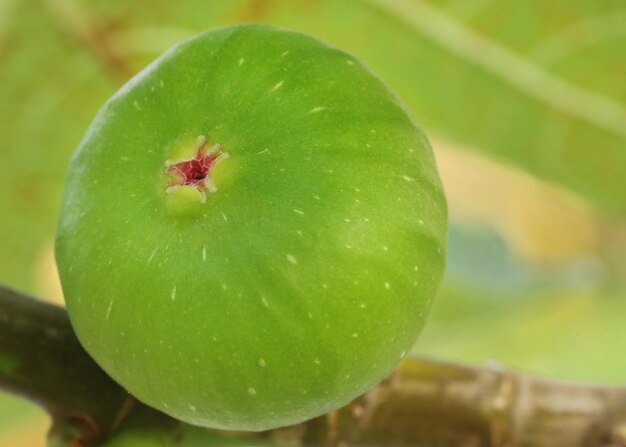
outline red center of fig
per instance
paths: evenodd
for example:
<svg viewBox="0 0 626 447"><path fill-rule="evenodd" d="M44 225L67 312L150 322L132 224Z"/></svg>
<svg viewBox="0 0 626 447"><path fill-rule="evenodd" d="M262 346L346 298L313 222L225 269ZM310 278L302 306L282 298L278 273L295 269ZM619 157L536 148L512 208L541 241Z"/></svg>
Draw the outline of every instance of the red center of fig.
<svg viewBox="0 0 626 447"><path fill-rule="evenodd" d="M170 186L196 186L199 190L204 191L208 189L209 174L212 167L223 153L219 149L219 145L215 146L213 151L208 154L205 150L206 143L202 142L197 148L196 154L193 159L186 160L170 165L167 169L167 174L174 174Z"/></svg>

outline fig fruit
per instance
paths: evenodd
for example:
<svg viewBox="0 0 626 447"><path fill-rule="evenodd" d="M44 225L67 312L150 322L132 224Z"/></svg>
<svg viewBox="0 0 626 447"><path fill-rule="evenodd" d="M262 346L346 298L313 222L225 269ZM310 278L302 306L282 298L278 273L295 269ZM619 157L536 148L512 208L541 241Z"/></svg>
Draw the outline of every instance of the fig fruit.
<svg viewBox="0 0 626 447"><path fill-rule="evenodd" d="M385 377L412 346L421 330L444 269L446 237L446 203L429 144L404 107L383 82L354 57L308 35L259 25L241 25L207 31L171 49L130 81L101 108L74 155L68 169L56 241L56 256L66 302L73 326L85 348L108 374L143 402L190 424L226 429L259 430L300 422L342 406Z"/></svg>

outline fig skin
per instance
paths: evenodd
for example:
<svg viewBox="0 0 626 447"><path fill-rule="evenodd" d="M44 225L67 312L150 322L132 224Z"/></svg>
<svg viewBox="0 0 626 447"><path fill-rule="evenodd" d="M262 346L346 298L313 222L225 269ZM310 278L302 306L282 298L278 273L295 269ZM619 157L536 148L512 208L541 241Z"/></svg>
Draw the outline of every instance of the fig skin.
<svg viewBox="0 0 626 447"><path fill-rule="evenodd" d="M69 164L56 240L56 256L67 307L79 340L104 370L140 400L187 423L216 428L257 431L301 422L342 406L385 377L412 346L424 324L444 269L446 246L446 203L428 140L389 88L356 58L310 36L260 25L241 25L206 31L169 50L121 89L101 108ZM181 179L170 166L193 159L200 148L225 154L207 172L207 189Z"/></svg>

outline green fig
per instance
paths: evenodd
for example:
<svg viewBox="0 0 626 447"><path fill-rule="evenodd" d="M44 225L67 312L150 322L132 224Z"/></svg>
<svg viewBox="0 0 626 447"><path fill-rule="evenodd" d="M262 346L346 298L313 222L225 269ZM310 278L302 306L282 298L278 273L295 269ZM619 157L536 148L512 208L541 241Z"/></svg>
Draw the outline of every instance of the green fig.
<svg viewBox="0 0 626 447"><path fill-rule="evenodd" d="M300 422L343 406L385 377L413 345L425 322L444 269L446 245L446 203L429 143L399 100L379 78L354 57L308 35L259 25L241 25L206 31L168 51L124 86L100 110L69 164L56 241L56 256L68 311L80 341L103 369L141 401L190 424L226 429L261 430Z"/></svg>

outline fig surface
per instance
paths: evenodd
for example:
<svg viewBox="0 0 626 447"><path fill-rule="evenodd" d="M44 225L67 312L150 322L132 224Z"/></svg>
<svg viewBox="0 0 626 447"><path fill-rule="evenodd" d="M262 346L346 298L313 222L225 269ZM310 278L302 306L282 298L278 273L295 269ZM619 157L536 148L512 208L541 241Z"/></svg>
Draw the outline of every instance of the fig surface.
<svg viewBox="0 0 626 447"><path fill-rule="evenodd" d="M356 58L310 36L260 25L241 25L207 31L171 49L124 86L100 110L69 164L57 234L56 257L68 310L80 341L103 369L140 400L188 423L224 429L261 430L302 421L342 406L387 375L412 346L422 328L444 268L446 241L446 203L430 147L422 132L387 86Z"/></svg>

